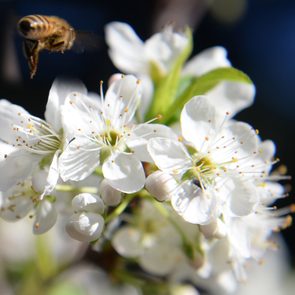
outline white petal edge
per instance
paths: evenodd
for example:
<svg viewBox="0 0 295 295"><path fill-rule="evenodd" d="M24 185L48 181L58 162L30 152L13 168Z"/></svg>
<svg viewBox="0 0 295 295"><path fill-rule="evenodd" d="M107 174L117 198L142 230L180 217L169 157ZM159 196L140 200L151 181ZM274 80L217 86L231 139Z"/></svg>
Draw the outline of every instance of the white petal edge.
<svg viewBox="0 0 295 295"><path fill-rule="evenodd" d="M46 121L50 123L54 127L55 131L59 131L62 127L61 120L61 115L60 113L61 107L64 103L67 96L72 92L78 92L82 94L87 94L87 90L85 86L81 81L77 80L72 81L60 79L55 79L51 87L46 107L45 115Z"/></svg>
<svg viewBox="0 0 295 295"><path fill-rule="evenodd" d="M177 136L172 129L167 126L160 124L139 124L135 129L129 138L128 138L126 143L128 146L134 152L138 159L144 162L154 162L150 155L147 149L147 144L149 139L158 137L165 138L169 138L177 141Z"/></svg>
<svg viewBox="0 0 295 295"><path fill-rule="evenodd" d="M40 156L30 154L25 151L16 149L4 143L0 143L1 151L0 170L1 174L0 181L0 191L6 191L18 182L24 180L30 175L40 159Z"/></svg>
<svg viewBox="0 0 295 295"><path fill-rule="evenodd" d="M117 68L124 72L136 74L141 73L148 73L148 66L145 59L143 52L144 44L138 37L132 28L128 24L120 22L110 22L105 28L106 37L106 41L110 48L109 54L113 62Z"/></svg>
<svg viewBox="0 0 295 295"><path fill-rule="evenodd" d="M38 235L46 232L52 228L56 222L57 218L57 213L54 204L48 201L49 200L44 200L42 201L41 201L36 210L36 216L33 228L33 232Z"/></svg>
<svg viewBox="0 0 295 295"><path fill-rule="evenodd" d="M131 75L122 75L121 78L113 82L108 89L105 96L103 112L103 117L110 120L112 123L112 127L120 130L123 126L128 124L133 118L137 108L139 106L142 93L141 84L139 80L135 76Z"/></svg>
<svg viewBox="0 0 295 295"><path fill-rule="evenodd" d="M210 48L204 50L195 56L190 60L188 61L183 70L182 74L185 75L200 76L210 71L220 67L227 67L232 66L230 62L227 58L227 52L225 48L218 46Z"/></svg>
<svg viewBox="0 0 295 295"><path fill-rule="evenodd" d="M15 131L13 131L13 124L18 124L22 121L24 116L27 117L29 114L25 109L20 106L13 104L8 101L4 99L3 98L0 102L0 140L13 144L15 143L16 136L17 136Z"/></svg>
<svg viewBox="0 0 295 295"><path fill-rule="evenodd" d="M186 221L193 224L206 224L210 222L215 213L215 209L214 207L215 201L213 195L203 193L201 189L194 185L188 182L183 182L179 187L177 191L176 190L172 196L171 201L172 206L177 213Z"/></svg>
<svg viewBox="0 0 295 295"><path fill-rule="evenodd" d="M107 179L109 184L114 188L122 192L129 193L133 193L138 191L143 188L145 181L145 175L142 164L135 156L131 154L126 154L121 153L112 155L103 165L102 168L103 176Z"/></svg>
<svg viewBox="0 0 295 295"><path fill-rule="evenodd" d="M187 103L185 105L181 113L181 128L183 137L189 142L193 143L194 147L199 151L206 148L208 142L215 136L217 127L216 122L216 110L208 101L206 96L195 96Z"/></svg>
<svg viewBox="0 0 295 295"><path fill-rule="evenodd" d="M125 226L121 228L114 234L114 235L112 239L112 245L119 254L124 257L129 258L134 258L139 256L143 253L144 249L142 245L141 244L142 237L142 233L139 229L129 226Z"/></svg>
<svg viewBox="0 0 295 295"><path fill-rule="evenodd" d="M91 141L85 137L75 137L68 145L61 155L59 159L59 169L61 177L64 181L70 180L79 181L84 179L92 173L99 164L100 152L96 144Z"/></svg>
<svg viewBox="0 0 295 295"><path fill-rule="evenodd" d="M41 199L45 196L48 195L54 190L59 178L59 164L58 162L59 158L60 153L61 155L61 150L57 150L54 155L50 166L49 168L48 175L46 180L46 184L43 192L40 197Z"/></svg>
<svg viewBox="0 0 295 295"><path fill-rule="evenodd" d="M164 138L154 138L149 140L148 145L148 150L150 154L158 168L168 173L179 174L185 171L190 168L192 164L191 159L183 144L180 142Z"/></svg>
<svg viewBox="0 0 295 295"><path fill-rule="evenodd" d="M252 84L240 82L227 81L223 81L211 90L205 94L210 104L218 106L216 109L216 111L219 116L219 121L222 121L227 113L229 113L229 116L232 117L239 112L244 109L252 105L254 101L255 93L256 93L255 86Z"/></svg>

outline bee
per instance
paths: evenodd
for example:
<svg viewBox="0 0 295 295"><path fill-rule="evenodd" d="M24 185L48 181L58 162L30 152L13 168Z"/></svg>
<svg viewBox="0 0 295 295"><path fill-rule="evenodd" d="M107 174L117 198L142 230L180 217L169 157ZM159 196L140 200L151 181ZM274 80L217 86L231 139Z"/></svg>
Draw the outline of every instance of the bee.
<svg viewBox="0 0 295 295"><path fill-rule="evenodd" d="M56 16L34 15L29 15L20 19L18 23L18 30L21 36L24 38L23 45L24 54L28 62L31 80L35 76L37 69L39 57L39 53L43 50L47 50L51 52L63 52L72 48L76 38L76 30L65 20Z"/></svg>

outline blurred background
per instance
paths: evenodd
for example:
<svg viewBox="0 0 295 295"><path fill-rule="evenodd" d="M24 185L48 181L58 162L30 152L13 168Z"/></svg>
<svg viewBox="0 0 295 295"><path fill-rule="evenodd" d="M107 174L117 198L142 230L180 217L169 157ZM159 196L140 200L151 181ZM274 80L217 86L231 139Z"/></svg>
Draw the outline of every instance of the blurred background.
<svg viewBox="0 0 295 295"><path fill-rule="evenodd" d="M113 20L128 22L144 40L168 23L173 23L180 28L188 24L194 29L194 54L210 46L219 45L226 47L233 66L247 73L255 83L257 90L256 100L253 107L242 112L237 118L247 121L259 130L262 139L273 139L277 146L277 156L281 159L280 163L287 166L289 175L295 175L295 90L295 0L150 0L142 1L134 0L114 1L110 0L28 1L0 0L0 97L21 105L33 114L42 117L50 88L55 77L62 75L81 79L91 91L98 91L100 79L107 81L110 75L116 71L107 54L107 48L104 42L104 25ZM66 19L77 30L94 33L99 43L97 49L78 54L71 51L60 54L41 52L37 74L33 80L30 79L27 63L22 52L22 39L16 31L16 25L19 18L31 14L56 15ZM284 238L287 243L293 267L295 266L295 226L283 231ZM294 192L290 191L291 197L282 201L279 205L283 206L293 203ZM288 191L292 184L292 180L286 183Z"/></svg>

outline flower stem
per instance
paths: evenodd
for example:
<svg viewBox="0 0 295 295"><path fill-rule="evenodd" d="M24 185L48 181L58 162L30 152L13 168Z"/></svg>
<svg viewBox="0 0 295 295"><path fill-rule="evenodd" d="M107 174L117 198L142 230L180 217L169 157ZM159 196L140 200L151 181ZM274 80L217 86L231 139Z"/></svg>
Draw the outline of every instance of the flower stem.
<svg viewBox="0 0 295 295"><path fill-rule="evenodd" d="M71 185L58 184L55 188L57 191L64 192L82 193L91 193L96 194L98 192L98 188L94 187L86 187L88 186L82 187L75 187Z"/></svg>
<svg viewBox="0 0 295 295"><path fill-rule="evenodd" d="M125 198L116 209L111 212L105 219L105 223L107 223L111 221L120 215L126 209L130 202L134 199L136 195L134 194L129 194L131 195L127 195Z"/></svg>

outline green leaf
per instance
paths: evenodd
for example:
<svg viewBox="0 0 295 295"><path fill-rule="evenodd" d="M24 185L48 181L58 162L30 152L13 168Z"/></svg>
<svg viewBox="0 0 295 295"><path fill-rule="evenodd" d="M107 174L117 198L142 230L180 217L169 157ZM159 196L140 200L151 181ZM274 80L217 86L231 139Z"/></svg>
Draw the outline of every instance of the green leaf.
<svg viewBox="0 0 295 295"><path fill-rule="evenodd" d="M244 83L249 84L254 84L251 80L246 74L241 71L231 67L224 67L215 69L199 77L196 77L191 80L191 82L185 89L177 98L174 102L166 111L163 115L163 123L167 124L176 121L179 117L179 115L184 105L193 97L199 95L203 95L212 89L218 84L223 81L228 81Z"/></svg>
<svg viewBox="0 0 295 295"><path fill-rule="evenodd" d="M176 96L180 78L182 67L185 62L189 56L192 50L192 37L191 30L187 28L186 33L188 40L188 44L181 54L179 55L171 69L168 75L161 77L160 73L157 75L153 74L153 78L157 77L157 80L154 81L155 90L153 100L150 107L149 111L147 112L145 120L148 120L154 118L159 114L164 113L167 108L171 105L174 100Z"/></svg>

